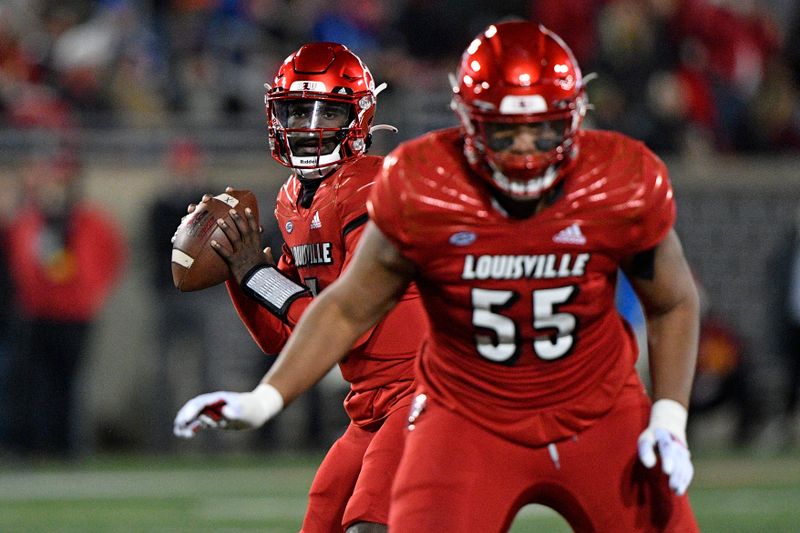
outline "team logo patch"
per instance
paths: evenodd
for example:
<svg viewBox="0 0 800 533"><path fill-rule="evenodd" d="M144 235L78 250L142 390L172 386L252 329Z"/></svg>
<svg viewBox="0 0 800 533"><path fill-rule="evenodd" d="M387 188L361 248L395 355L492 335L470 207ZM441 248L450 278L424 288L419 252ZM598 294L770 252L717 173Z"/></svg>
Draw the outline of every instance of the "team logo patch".
<svg viewBox="0 0 800 533"><path fill-rule="evenodd" d="M287 221L285 224L285 228L287 233L292 233L293 229L293 225L292 221Z"/></svg>
<svg viewBox="0 0 800 533"><path fill-rule="evenodd" d="M477 237L475 233L470 231L463 231L452 234L449 239L449 243L455 246L467 246L475 242Z"/></svg>
<svg viewBox="0 0 800 533"><path fill-rule="evenodd" d="M302 91L323 92L327 92L326 86L323 82L317 81L311 81L300 80L292 82L289 91Z"/></svg>
<svg viewBox="0 0 800 533"><path fill-rule="evenodd" d="M548 110L546 99L539 95L508 95L503 98L500 104L500 114L537 113L542 113ZM525 85L522 75L520 80L525 87ZM528 85L531 79L528 76Z"/></svg>

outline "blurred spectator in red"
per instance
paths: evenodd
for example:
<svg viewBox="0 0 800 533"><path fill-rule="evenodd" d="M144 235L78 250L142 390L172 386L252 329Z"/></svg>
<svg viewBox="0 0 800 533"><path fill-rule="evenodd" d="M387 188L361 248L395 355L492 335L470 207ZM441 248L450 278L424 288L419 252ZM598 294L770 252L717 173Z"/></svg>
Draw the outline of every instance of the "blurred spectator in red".
<svg viewBox="0 0 800 533"><path fill-rule="evenodd" d="M0 72L2 72L3 84L13 80L31 82L39 78L39 70L33 57L21 46L18 33L14 28L8 11L0 9Z"/></svg>
<svg viewBox="0 0 800 533"><path fill-rule="evenodd" d="M670 25L673 37L678 43L692 38L703 49L707 59L707 71L713 87L719 113L719 128L716 133L718 147L724 149L737 149L735 133L741 129L746 118L746 105L754 96L763 79L767 64L780 53L780 41L777 27L767 14L760 11L754 0L726 0L715 2L707 0L650 0L662 5L663 11L671 14Z"/></svg>
<svg viewBox="0 0 800 533"><path fill-rule="evenodd" d="M714 99L713 90L707 76L707 57L703 48L697 45L696 41L690 40L680 44L679 57L679 63L676 68L676 75L679 79L682 87L681 91L686 101L686 118L689 124L706 131L710 134L717 128L718 120L718 115Z"/></svg>
<svg viewBox="0 0 800 533"><path fill-rule="evenodd" d="M710 71L743 95L753 95L763 75L766 63L780 51L779 35L777 27L767 14L759 10L756 0L724 0L713 2L706 0L673 0L674 5L673 20L673 28L682 39L695 38L706 48L708 55L708 67Z"/></svg>
<svg viewBox="0 0 800 533"><path fill-rule="evenodd" d="M14 96L9 104L8 113L9 122L16 128L41 128L51 130L68 130L74 126L74 120L68 104L51 88L43 85L23 84L18 86L14 92Z"/></svg>
<svg viewBox="0 0 800 533"><path fill-rule="evenodd" d="M5 404L9 414L10 440L13 447L22 452L68 455L72 450L71 432L77 427L73 422L74 379L95 321L121 272L125 254L125 243L118 227L105 211L84 201L81 190L82 164L72 152L62 152L53 158L36 161L25 170L25 204L10 222L4 243L10 277L16 296L16 313L21 321L9 370L10 383L9 396Z"/></svg>

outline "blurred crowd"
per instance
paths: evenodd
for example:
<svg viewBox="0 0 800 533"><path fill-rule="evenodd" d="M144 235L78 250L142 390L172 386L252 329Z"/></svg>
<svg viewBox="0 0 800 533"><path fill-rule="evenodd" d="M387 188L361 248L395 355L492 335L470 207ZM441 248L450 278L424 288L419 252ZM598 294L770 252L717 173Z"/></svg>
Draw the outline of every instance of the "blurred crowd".
<svg viewBox="0 0 800 533"><path fill-rule="evenodd" d="M800 154L800 3L791 0L340 0L3 0L0 4L0 134L43 130L73 141L75 132L93 128L159 128L177 123L206 127L263 123L263 84L272 78L274 67L304 41L344 42L370 65L377 80L389 82L388 98L399 103L429 94L449 94L448 77L469 39L491 23L507 17L533 18L565 37L586 74L598 74L587 86L593 110L588 117L590 127L617 130L644 141L658 153L692 157L712 153ZM0 248L0 396L10 408L0 415L0 445L35 452L70 454L75 443L70 437L75 374L98 316L131 255L115 220L103 209L83 202L84 146L62 146L22 163L15 184L0 189L0 230L7 245ZM158 449L170 447L169 419L183 398L221 385L209 377L227 372L245 381L222 385L243 390L265 363L246 336L227 338L208 325L235 320L202 301L207 295L177 295L167 267L168 239L187 205L209 189L202 147L180 139L170 146L162 163L165 186L152 205L147 232L157 315L158 387L163 406L153 417ZM754 403L744 379L750 372L749 352L735 330L713 316L704 332L694 405L699 412L731 399L741 405L736 438L743 442L753 437ZM800 263L799 216L776 272L774 312L787 320L785 331L773 335L787 344L775 350L788 355L789 392L782 410L797 418L800 365L796 340L800 334ZM184 352L221 351L244 354L212 365L209 354L189 361ZM87 241L112 242L98 258L88 253ZM78 216L92 218L88 235L79 234ZM310 411L320 411L318 396L312 396ZM69 304L77 298L84 303L80 309ZM322 425L314 414L308 425ZM454 120L444 104L441 113ZM309 427L312 437L322 430Z"/></svg>
<svg viewBox="0 0 800 533"><path fill-rule="evenodd" d="M468 39L491 22L507 17L534 18L565 37L586 73L597 72L597 79L589 85L593 126L618 130L643 140L659 153L702 151L780 152L800 149L800 5L790 0L507 0L492 2L473 0L291 0L7 0L0 5L0 120L3 128L64 128L101 125L156 126L183 118L199 124L233 123L261 118L263 83L271 78L273 66L305 40L328 40L346 43L372 66L379 81L387 81L393 91L448 91L447 76Z"/></svg>

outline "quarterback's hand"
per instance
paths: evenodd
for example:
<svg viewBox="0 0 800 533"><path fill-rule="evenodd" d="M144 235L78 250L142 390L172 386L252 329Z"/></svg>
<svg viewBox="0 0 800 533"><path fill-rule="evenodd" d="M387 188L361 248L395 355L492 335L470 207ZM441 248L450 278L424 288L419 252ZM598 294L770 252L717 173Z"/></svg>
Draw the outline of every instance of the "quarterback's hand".
<svg viewBox="0 0 800 533"><path fill-rule="evenodd" d="M649 426L638 438L638 454L641 462L648 468L652 468L657 462L656 449L660 458L662 471L669 477L669 486L679 496L685 493L692 479L694 471L689 450L686 443L685 430L687 415L685 408L678 403L671 400L659 400L653 404Z"/></svg>
<svg viewBox="0 0 800 533"><path fill-rule="evenodd" d="M207 193L201 197L201 202L207 202L212 199L214 195ZM196 208L198 204L190 203L187 207L187 214L191 214ZM225 193L231 193L235 189L228 185L225 189Z"/></svg>
<svg viewBox="0 0 800 533"><path fill-rule="evenodd" d="M187 214L183 216L180 220L179 227L187 217L196 210L198 204L190 203L187 207ZM202 196L201 202L206 202L210 200L213 196L207 193ZM171 243L175 242L177 234L177 228L176 231L173 235L171 239ZM226 187L226 193L233 189L231 187Z"/></svg>
<svg viewBox="0 0 800 533"><path fill-rule="evenodd" d="M251 392L240 393L223 391L203 394L191 399L180 409L175 418L173 431L176 436L184 438L191 438L199 431L206 428L240 430L258 428L283 409L284 401L277 389L267 384L261 384Z"/></svg>
<svg viewBox="0 0 800 533"><path fill-rule="evenodd" d="M197 207L197 204L191 203L187 207L187 215L193 213ZM202 196L200 203L207 202L213 198L212 194L207 193ZM233 190L231 187L226 187L226 192Z"/></svg>
<svg viewBox="0 0 800 533"><path fill-rule="evenodd" d="M252 210L247 206L244 218L233 209L230 210L229 214L233 224L229 224L222 219L217 220L217 224L226 236L231 246L231 250L226 249L213 239L210 244L229 266L232 275L240 285L247 274L255 267L259 265L267 264L267 258L261 247L261 229Z"/></svg>

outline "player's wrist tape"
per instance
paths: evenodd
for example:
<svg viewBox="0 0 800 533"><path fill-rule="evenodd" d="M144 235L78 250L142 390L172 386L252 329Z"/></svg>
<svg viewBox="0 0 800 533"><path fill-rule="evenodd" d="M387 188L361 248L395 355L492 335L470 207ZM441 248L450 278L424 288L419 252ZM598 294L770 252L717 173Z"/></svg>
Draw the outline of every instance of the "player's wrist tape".
<svg viewBox="0 0 800 533"><path fill-rule="evenodd" d="M258 265L249 271L242 280L241 286L245 293L257 301L275 315L284 320L290 304L297 298L310 293L308 287L296 283L274 267L266 265Z"/></svg>
<svg viewBox="0 0 800 533"><path fill-rule="evenodd" d="M688 413L685 407L674 400L666 399L660 399L655 402L652 407L649 425L650 428L662 427L671 433L684 444L687 444L686 433L686 428Z"/></svg>
<svg viewBox="0 0 800 533"><path fill-rule="evenodd" d="M281 394L274 386L265 383L261 383L251 392L252 398L256 401L263 420L262 424L276 415L284 408L284 400Z"/></svg>

